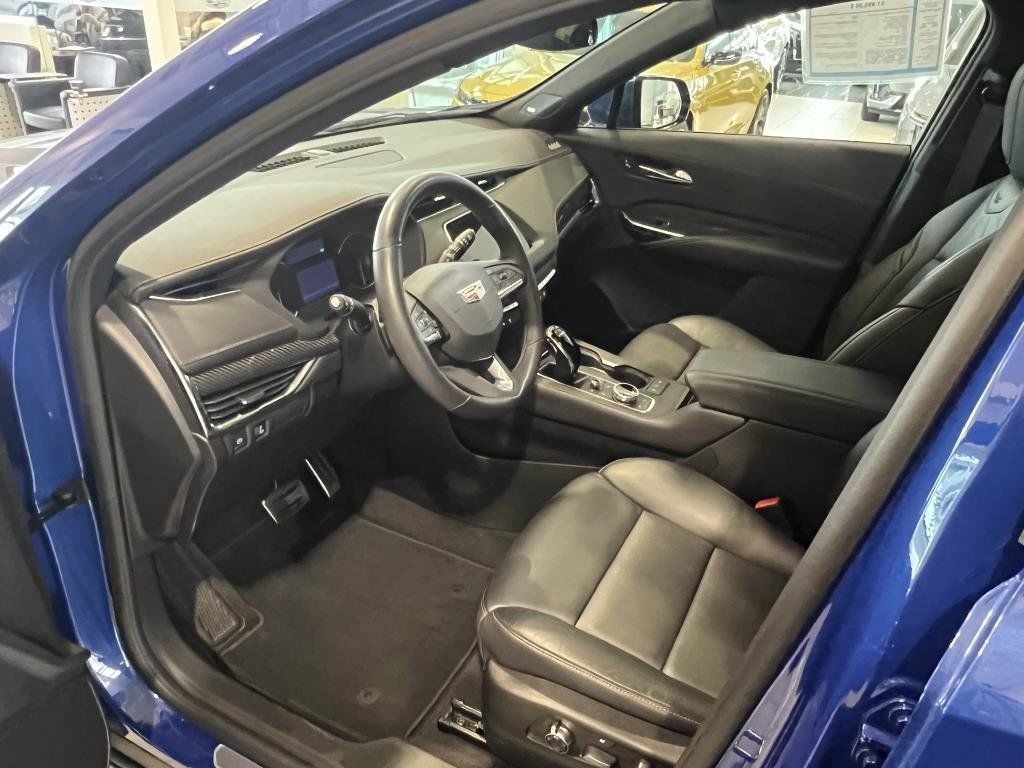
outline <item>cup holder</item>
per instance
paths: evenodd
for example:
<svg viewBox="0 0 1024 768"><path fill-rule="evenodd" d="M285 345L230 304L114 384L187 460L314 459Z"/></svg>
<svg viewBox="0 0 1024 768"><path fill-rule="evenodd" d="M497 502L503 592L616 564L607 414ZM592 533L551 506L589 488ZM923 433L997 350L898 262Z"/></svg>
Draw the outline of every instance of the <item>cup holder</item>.
<svg viewBox="0 0 1024 768"><path fill-rule="evenodd" d="M622 383L631 385L639 390L644 389L650 382L652 377L628 365L621 365L607 371L613 378Z"/></svg>
<svg viewBox="0 0 1024 768"><path fill-rule="evenodd" d="M587 350L583 348L580 362L581 366L586 366L600 370L617 382L631 385L639 390L643 390L650 382L653 377L629 365L620 365L612 367L606 366L602 360Z"/></svg>

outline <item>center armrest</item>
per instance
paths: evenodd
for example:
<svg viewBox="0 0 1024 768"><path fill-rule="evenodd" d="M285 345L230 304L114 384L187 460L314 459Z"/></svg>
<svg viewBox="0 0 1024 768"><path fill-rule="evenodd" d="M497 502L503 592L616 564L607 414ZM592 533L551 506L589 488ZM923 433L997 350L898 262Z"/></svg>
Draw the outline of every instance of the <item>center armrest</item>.
<svg viewBox="0 0 1024 768"><path fill-rule="evenodd" d="M902 387L901 381L877 373L821 361L769 352L745 352L705 349L697 353L683 375L697 401L706 408L854 443L888 413Z"/></svg>

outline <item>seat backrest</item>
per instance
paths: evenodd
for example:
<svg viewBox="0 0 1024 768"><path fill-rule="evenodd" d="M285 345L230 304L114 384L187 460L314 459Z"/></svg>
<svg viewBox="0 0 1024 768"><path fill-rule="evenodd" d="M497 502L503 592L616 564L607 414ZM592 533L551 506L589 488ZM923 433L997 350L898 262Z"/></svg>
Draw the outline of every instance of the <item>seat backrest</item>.
<svg viewBox="0 0 1024 768"><path fill-rule="evenodd" d="M41 53L36 47L27 44L11 42L0 42L0 74L20 74L40 71L41 63Z"/></svg>
<svg viewBox="0 0 1024 768"><path fill-rule="evenodd" d="M81 80L85 88L109 88L126 86L132 83L135 77L135 72L129 61L120 55L95 51L82 51L76 56L74 74L75 78Z"/></svg>
<svg viewBox="0 0 1024 768"><path fill-rule="evenodd" d="M975 191L936 214L910 242L862 274L836 306L826 332L823 351L829 361L906 377L913 370L961 291L970 278L995 234L1003 225L1024 188L1024 67L1020 68L1009 87L1001 144L1010 175Z"/></svg>

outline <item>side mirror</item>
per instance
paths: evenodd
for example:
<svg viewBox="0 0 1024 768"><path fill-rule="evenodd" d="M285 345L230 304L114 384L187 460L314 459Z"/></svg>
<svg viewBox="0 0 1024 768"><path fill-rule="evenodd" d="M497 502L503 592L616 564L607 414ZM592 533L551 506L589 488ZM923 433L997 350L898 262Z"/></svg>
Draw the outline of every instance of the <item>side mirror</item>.
<svg viewBox="0 0 1024 768"><path fill-rule="evenodd" d="M686 130L689 124L690 106L690 96L685 82L679 79L664 77L638 76L625 84L618 119L618 128L645 128Z"/></svg>
<svg viewBox="0 0 1024 768"><path fill-rule="evenodd" d="M741 53L736 50L726 50L717 52L710 55L705 63L709 66L722 66L735 64L739 62L741 58Z"/></svg>

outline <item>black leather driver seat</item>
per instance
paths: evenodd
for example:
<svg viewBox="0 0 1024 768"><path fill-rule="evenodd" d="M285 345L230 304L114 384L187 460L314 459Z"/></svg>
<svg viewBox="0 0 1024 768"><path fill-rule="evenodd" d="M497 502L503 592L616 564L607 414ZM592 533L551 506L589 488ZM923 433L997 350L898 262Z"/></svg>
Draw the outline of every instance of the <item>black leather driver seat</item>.
<svg viewBox="0 0 1024 768"><path fill-rule="evenodd" d="M508 670L542 680L644 724L685 736L694 734L802 556L802 549L771 526L747 504L705 476L670 462L652 459L625 459L574 480L542 510L517 540L484 595L478 630L481 649L486 661L485 715L489 738L500 753L509 731L523 731L507 724L508 696L494 685L494 672ZM539 706L537 717L552 714Z"/></svg>
<svg viewBox="0 0 1024 768"><path fill-rule="evenodd" d="M1024 67L1020 68L1010 85L1004 118L1001 148L1011 174L970 194L936 214L909 243L864 272L840 300L829 322L819 357L832 362L904 377L908 377L1016 202L1024 182ZM701 347L749 351L771 351L771 347L756 336L720 318L690 314L650 328L636 336L619 354L638 368L666 378L678 378Z"/></svg>

